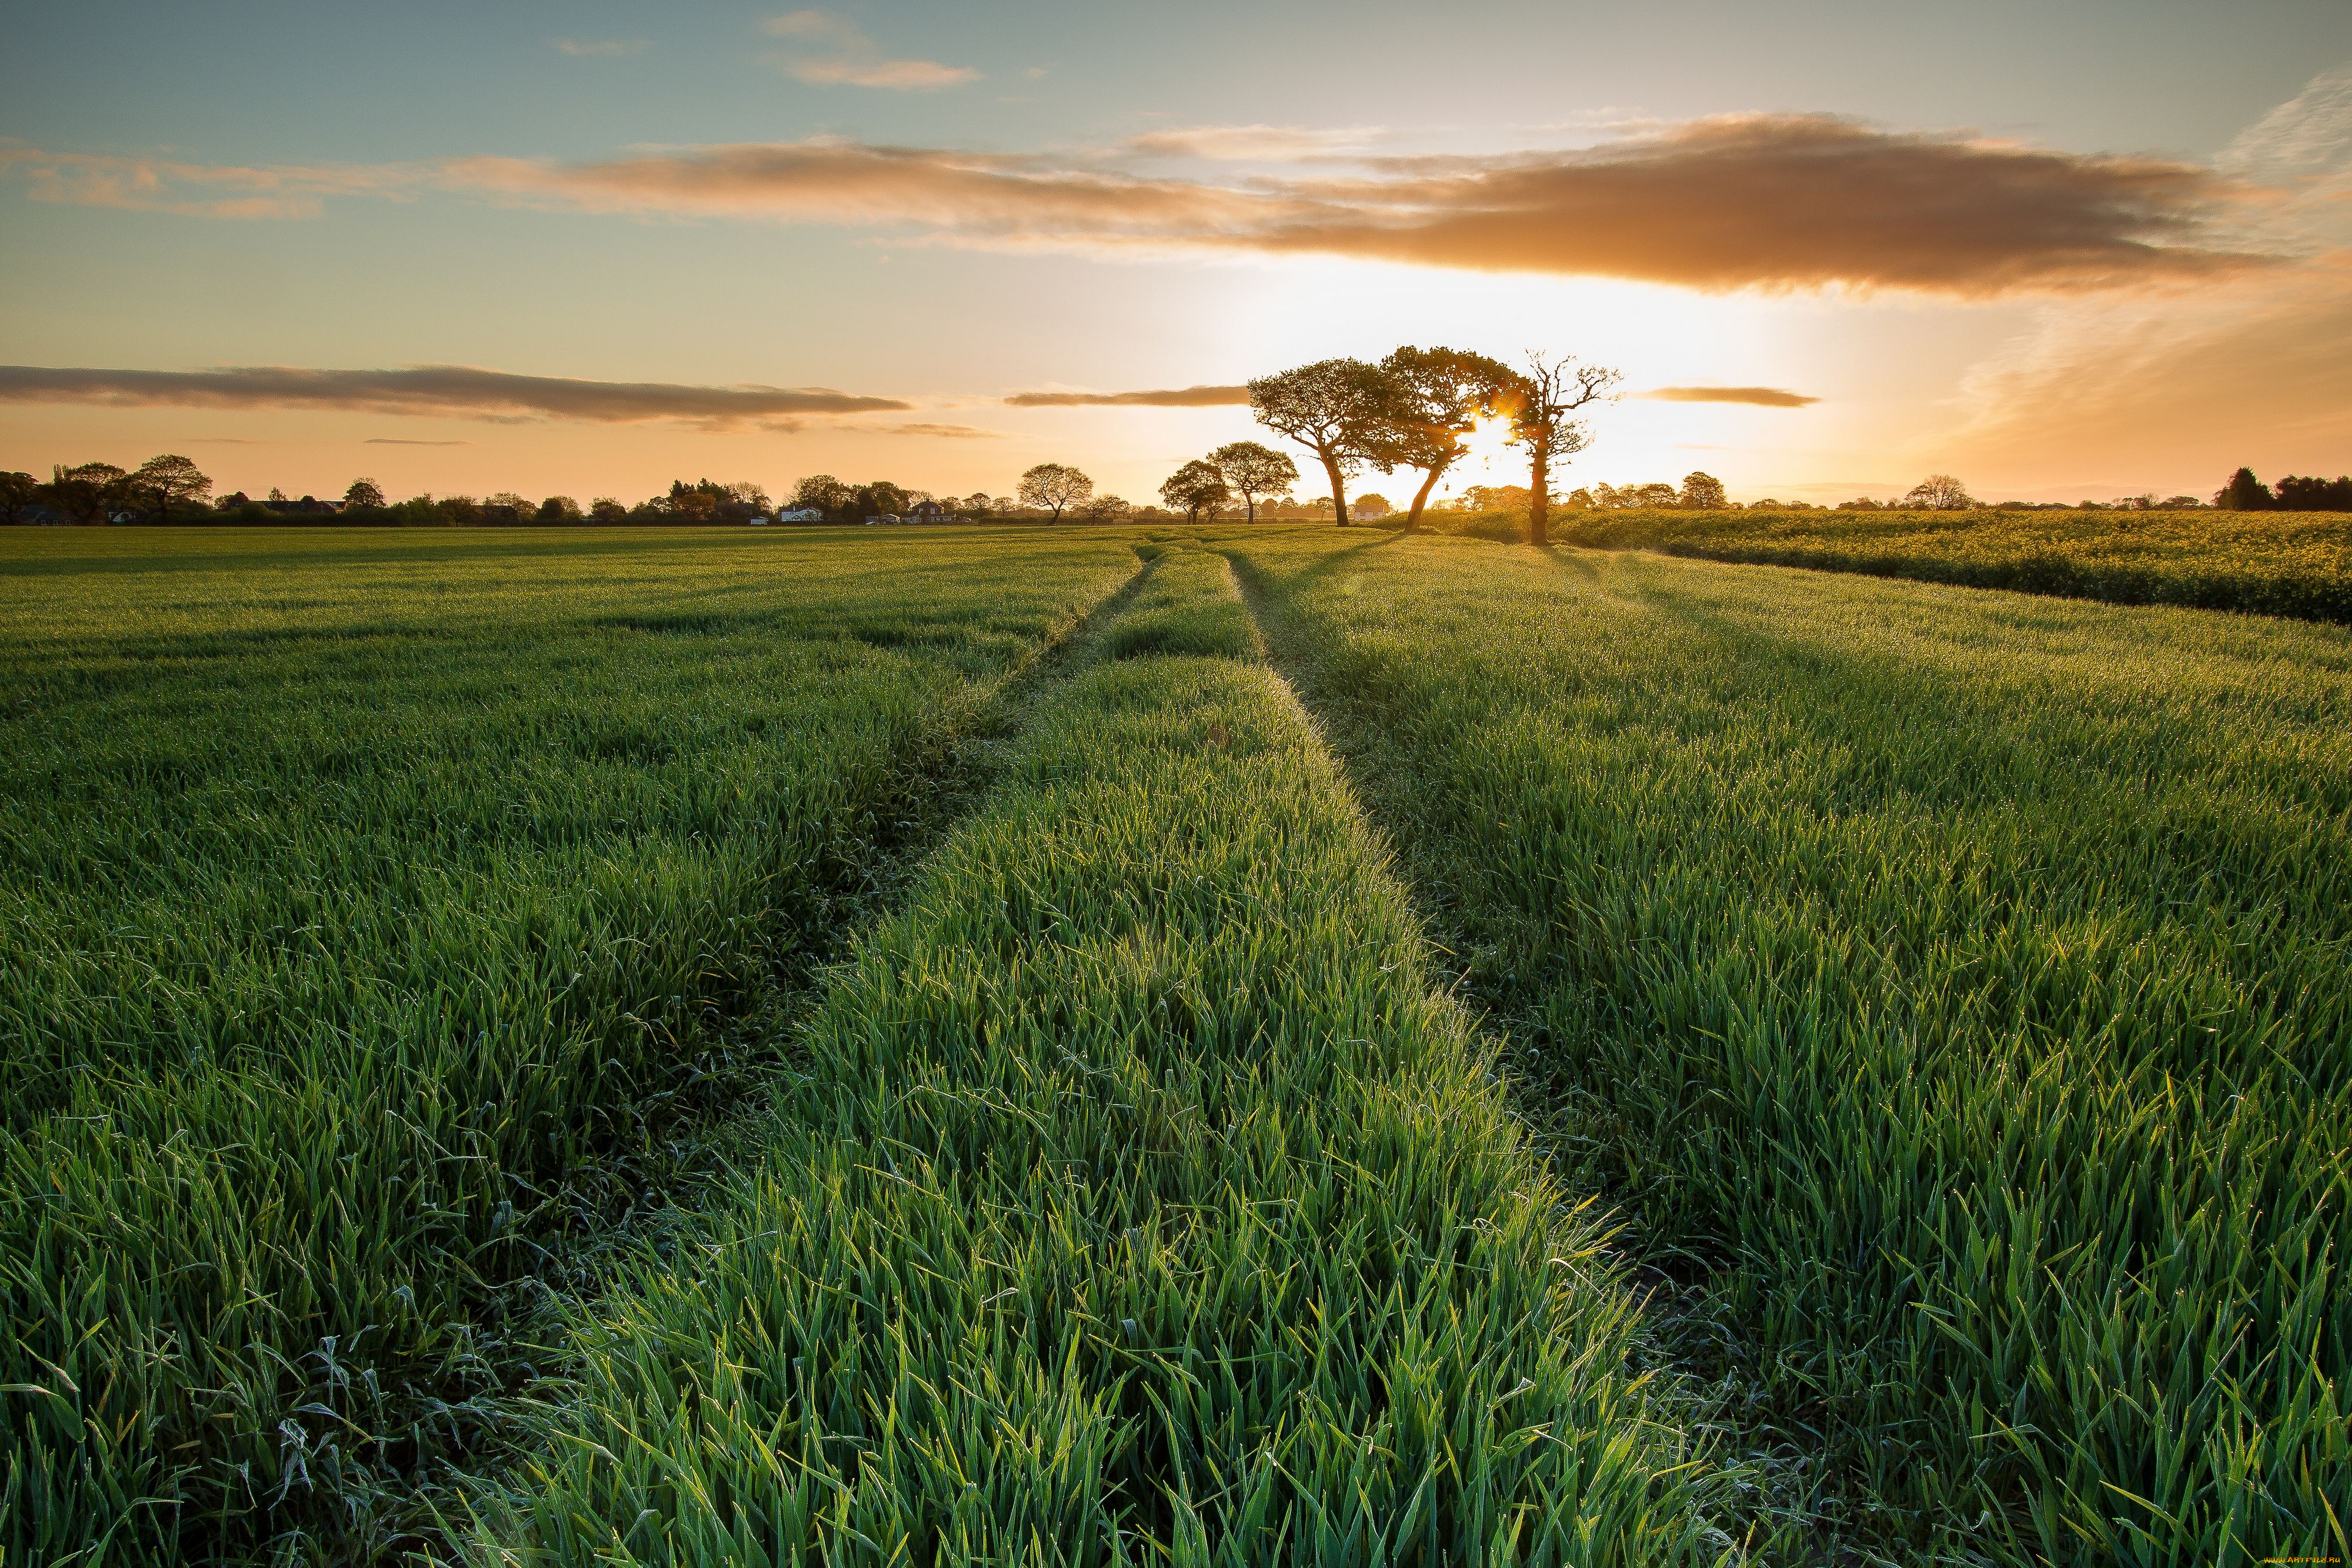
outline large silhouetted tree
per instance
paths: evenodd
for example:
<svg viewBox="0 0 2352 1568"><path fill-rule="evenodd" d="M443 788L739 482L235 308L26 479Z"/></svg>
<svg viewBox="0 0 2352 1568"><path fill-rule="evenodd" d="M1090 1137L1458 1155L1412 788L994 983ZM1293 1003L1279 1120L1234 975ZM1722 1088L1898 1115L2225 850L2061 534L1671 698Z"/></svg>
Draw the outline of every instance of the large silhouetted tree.
<svg viewBox="0 0 2352 1568"><path fill-rule="evenodd" d="M1202 458L1183 464L1160 488L1160 498L1169 508L1185 510L1188 523L1197 520L1200 513L1205 509L1213 520L1217 509L1229 498L1231 490L1214 465Z"/></svg>
<svg viewBox="0 0 2352 1568"><path fill-rule="evenodd" d="M115 465L97 462L70 466L54 465L51 482L42 488L41 497L48 505L80 524L89 527L105 523L113 507L126 499L123 491L126 472Z"/></svg>
<svg viewBox="0 0 2352 1568"><path fill-rule="evenodd" d="M1950 475L1937 474L1930 476L1904 496L1901 504L1905 508L1967 510L1977 504L1961 480Z"/></svg>
<svg viewBox="0 0 2352 1568"><path fill-rule="evenodd" d="M854 492L848 485L831 475L820 474L804 477L797 482L793 496L794 508L817 510L830 517L846 513L854 499Z"/></svg>
<svg viewBox="0 0 2352 1568"><path fill-rule="evenodd" d="M1051 510L1053 521L1057 522L1065 508L1086 500L1094 493L1094 481L1074 466L1047 462L1034 466L1021 476L1017 494L1022 506Z"/></svg>
<svg viewBox="0 0 2352 1568"><path fill-rule="evenodd" d="M2269 487L2258 479L2250 467L2241 467L2213 497L2213 504L2217 508L2231 510L2271 510L2276 503Z"/></svg>
<svg viewBox="0 0 2352 1568"><path fill-rule="evenodd" d="M37 482L31 474L18 471L0 472L0 522L14 524L20 522L29 512L39 488Z"/></svg>
<svg viewBox="0 0 2352 1568"><path fill-rule="evenodd" d="M198 501L211 493L214 483L187 457L175 455L160 455L149 459L125 479L125 487L141 499L152 503L159 521L168 521L171 509L175 503Z"/></svg>
<svg viewBox="0 0 2352 1568"><path fill-rule="evenodd" d="M1462 439L1482 420L1499 413L1499 402L1517 380L1509 368L1484 355L1459 350L1405 346L1388 355L1379 367L1389 380L1396 407L1381 455L1425 474L1410 507L1406 527L1418 528L1429 497L1444 473L1467 450Z"/></svg>
<svg viewBox="0 0 2352 1568"><path fill-rule="evenodd" d="M1261 423L1312 450L1326 470L1331 490L1336 526L1349 527L1345 484L1349 476L1369 464L1388 469L1395 460L1387 455L1396 402L1395 386L1378 367L1353 359L1331 359L1249 382L1252 409Z"/></svg>
<svg viewBox="0 0 2352 1568"><path fill-rule="evenodd" d="M858 487L850 494L850 508L854 517L902 517L913 503L908 490L892 482L877 480Z"/></svg>
<svg viewBox="0 0 2352 1568"><path fill-rule="evenodd" d="M1685 476L1678 499L1680 506L1689 509L1723 509L1728 505L1726 488L1720 480L1702 471L1695 471Z"/></svg>
<svg viewBox="0 0 2352 1568"><path fill-rule="evenodd" d="M1531 473L1526 542L1538 546L1547 545L1550 476L1553 463L1583 449L1589 444L1589 430L1579 412L1606 398L1622 377L1616 370L1580 363L1572 357L1529 353L1527 371L1514 374L1514 384L1502 397L1513 443L1528 448Z"/></svg>
<svg viewBox="0 0 2352 1568"><path fill-rule="evenodd" d="M354 480L347 489L343 502L347 508L381 508L386 504L383 493L379 486L371 478L362 477Z"/></svg>
<svg viewBox="0 0 2352 1568"><path fill-rule="evenodd" d="M1298 481L1299 474L1291 457L1256 442L1241 441L1226 444L1212 453L1207 460L1232 492L1244 498L1247 521L1254 524L1258 498L1286 496Z"/></svg>

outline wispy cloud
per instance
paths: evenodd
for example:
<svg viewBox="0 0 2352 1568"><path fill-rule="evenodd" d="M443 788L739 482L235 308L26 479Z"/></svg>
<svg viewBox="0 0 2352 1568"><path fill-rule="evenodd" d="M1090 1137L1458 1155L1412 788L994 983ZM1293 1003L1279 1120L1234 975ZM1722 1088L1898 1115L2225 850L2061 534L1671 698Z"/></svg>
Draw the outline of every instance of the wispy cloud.
<svg viewBox="0 0 2352 1568"><path fill-rule="evenodd" d="M2054 478L2076 474L2082 451L2101 451L2105 462L2134 466L2148 483L2213 487L2237 465L2352 467L2352 64L2324 73L2236 139L2218 163L2269 193L2249 218L2264 246L2289 259L2278 267L2221 278L2187 297L2153 301L2126 296L2057 302L2039 312L2032 328L1968 374L1962 390L1972 414L1958 430L1939 434L1937 454L1956 464Z"/></svg>
<svg viewBox="0 0 2352 1568"><path fill-rule="evenodd" d="M410 446L438 447L472 445L472 442L461 440L429 440L375 437L366 439L361 444Z"/></svg>
<svg viewBox="0 0 2352 1568"><path fill-rule="evenodd" d="M712 386L655 382L623 382L521 375L466 366L424 366L388 370L327 370L289 367L230 367L188 371L0 366L0 402L229 408L303 408L418 415L449 415L500 422L536 418L607 423L677 420L709 429L793 428L810 416L910 411L913 405L897 399L855 396L825 389L784 389L760 385Z"/></svg>
<svg viewBox="0 0 2352 1568"><path fill-rule="evenodd" d="M1710 290L1843 287L1904 289L1958 298L2104 289L2237 274L2265 261L2231 229L2261 205L2251 186L2200 165L2156 159L2078 155L1958 135L1885 131L1830 116L1746 116L1698 120L1580 149L1497 156L1381 159L1348 177L1147 178L1084 161L862 143L836 139L664 149L586 163L479 155L420 165L263 169L0 151L0 168L27 174L38 197L235 215L237 203L310 203L331 193L410 194L423 185L551 208L669 216L709 216L876 228L974 246L1337 256L1480 271L1620 277Z"/></svg>
<svg viewBox="0 0 2352 1568"><path fill-rule="evenodd" d="M551 39L552 46L559 53L574 57L628 57L644 52L652 47L649 39L630 39L580 40L569 38Z"/></svg>
<svg viewBox="0 0 2352 1568"><path fill-rule="evenodd" d="M794 61L784 68L796 78L814 85L846 85L901 91L934 91L978 79L981 74L974 69L920 60L880 60L816 59Z"/></svg>
<svg viewBox="0 0 2352 1568"><path fill-rule="evenodd" d="M796 78L815 85L847 85L901 91L930 91L979 80L982 73L973 68L919 59L891 58L853 22L822 10L800 10L768 19L761 29L771 36L797 41L812 52L779 56L776 64Z"/></svg>
<svg viewBox="0 0 2352 1568"><path fill-rule="evenodd" d="M1045 392L1013 394L1002 400L1008 405L1018 407L1127 406L1195 407L1245 405L1250 402L1246 385L1201 385L1184 389L1157 390L1108 393Z"/></svg>
<svg viewBox="0 0 2352 1568"><path fill-rule="evenodd" d="M1764 407L1792 408L1808 406L1822 401L1816 397L1781 389L1756 386L1666 386L1634 393L1638 399L1683 402L1743 404Z"/></svg>
<svg viewBox="0 0 2352 1568"><path fill-rule="evenodd" d="M32 200L67 204L148 211L224 219L298 219L318 215L325 196L397 194L433 182L433 168L418 164L246 166L194 163L180 160L97 154L60 153L0 146L0 174L24 179Z"/></svg>
<svg viewBox="0 0 2352 1568"><path fill-rule="evenodd" d="M1129 151L1147 156L1194 158L1225 162L1283 162L1332 155L1356 150L1378 141L1383 133L1378 127L1318 128L1256 124L1242 126L1201 126L1157 131L1130 137L1124 144Z"/></svg>
<svg viewBox="0 0 2352 1568"><path fill-rule="evenodd" d="M877 434L956 439L1000 439L1004 433L973 426L949 423L904 423L891 425L868 427Z"/></svg>
<svg viewBox="0 0 2352 1568"><path fill-rule="evenodd" d="M2347 64L2315 77L2297 97L2275 108L2233 141L2219 161L2224 168L2266 177L2307 175L2341 177L2352 164L2352 64Z"/></svg>

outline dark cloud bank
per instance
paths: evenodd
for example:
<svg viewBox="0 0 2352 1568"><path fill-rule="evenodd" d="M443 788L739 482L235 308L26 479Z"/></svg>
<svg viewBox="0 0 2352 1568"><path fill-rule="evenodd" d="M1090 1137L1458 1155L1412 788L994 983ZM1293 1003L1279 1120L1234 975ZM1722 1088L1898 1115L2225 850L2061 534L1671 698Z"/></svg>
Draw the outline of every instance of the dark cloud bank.
<svg viewBox="0 0 2352 1568"><path fill-rule="evenodd" d="M165 405L223 408L311 408L383 413L501 419L541 418L613 423L677 419L715 429L751 426L785 429L812 415L908 411L913 405L896 399L856 396L828 390L609 382L521 375L470 367L426 366L391 370L324 370L287 367L230 367L188 371L0 366L0 402L79 402L118 406Z"/></svg>

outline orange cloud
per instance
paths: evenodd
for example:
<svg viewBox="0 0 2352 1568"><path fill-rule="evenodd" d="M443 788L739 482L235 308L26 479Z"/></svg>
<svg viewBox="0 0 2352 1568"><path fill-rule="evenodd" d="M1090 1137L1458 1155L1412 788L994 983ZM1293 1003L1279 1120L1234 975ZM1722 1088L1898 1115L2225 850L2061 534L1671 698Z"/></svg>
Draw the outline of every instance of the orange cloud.
<svg viewBox="0 0 2352 1568"><path fill-rule="evenodd" d="M169 405L221 408L302 408L508 421L538 417L608 424L677 419L709 428L791 428L807 416L911 410L912 404L894 399L856 396L824 389L783 389L756 385L719 387L654 382L619 382L521 375L464 366L425 366L392 370L320 370L289 367L232 367L194 371L173 371L0 366L0 402L142 406Z"/></svg>
<svg viewBox="0 0 2352 1568"><path fill-rule="evenodd" d="M926 60L885 58L877 46L852 22L820 10L803 10L773 17L762 24L762 31L776 37L806 40L827 51L817 57L784 57L775 62L796 78L815 85L848 85L902 91L935 90L980 79L979 70Z"/></svg>
<svg viewBox="0 0 2352 1568"><path fill-rule="evenodd" d="M474 158L444 166L446 183L516 199L591 211L740 217L852 225L911 227L955 237L1085 243L1198 241L1219 234L1241 236L1266 222L1271 199L1263 193L1183 181L1155 181L1060 167L1025 157L869 145L816 137L800 142L738 144L656 152L601 162L567 165L509 158Z"/></svg>
<svg viewBox="0 0 2352 1568"><path fill-rule="evenodd" d="M22 152L0 153L0 166L33 170L37 196L170 207L180 186L230 185L262 204L342 193L407 193L420 183L530 204L596 212L714 216L887 228L973 245L1332 255L1473 270L1619 277L1715 291L1847 287L1981 298L2017 292L2081 292L2242 272L2266 259L2229 245L2222 228L2250 209L2255 191L2205 166L2154 159L2078 155L1956 135L1892 132L1823 115L1718 116L1640 133L1592 148L1528 155L1374 160L1355 178L1217 181L1150 178L1034 157L856 143L832 138L665 150L584 164L486 156L367 170L241 170Z"/></svg>
<svg viewBox="0 0 2352 1568"><path fill-rule="evenodd" d="M2083 290L2240 270L2255 259L2221 245L2215 228L2243 189L2206 167L2152 159L2085 156L1954 136L1886 132L1827 116L1736 116L1700 120L1584 150L1517 157L1381 160L1360 178L1214 183L1068 168L1034 159L829 141L699 148L583 165L477 159L450 176L528 199L594 208L762 216L787 221L908 226L965 241L1101 246L1135 245L1347 256L1468 269L1613 277L1715 290L1848 286L1979 297L2024 290Z"/></svg>
<svg viewBox="0 0 2352 1568"><path fill-rule="evenodd" d="M1002 400L1008 405L1019 407L1120 406L1196 407L1246 405L1250 400L1246 385L1201 385L1184 389L1143 391L1115 393L1033 392L1015 394Z"/></svg>
<svg viewBox="0 0 2352 1568"><path fill-rule="evenodd" d="M2077 290L2239 269L2252 258L2215 246L2214 225L2240 188L2203 166L2152 159L2077 155L1954 135L1885 132L1827 115L1745 115L1704 119L1579 152L1501 160L1390 160L1377 178L1293 189L1360 214L1280 225L1262 238L1266 247L1347 254L1481 270L1582 273L1716 290L1845 285L1977 298L2018 290Z"/></svg>
<svg viewBox="0 0 2352 1568"><path fill-rule="evenodd" d="M1769 387L1669 386L1654 389L1634 394L1639 399L1668 402L1741 404L1766 407L1793 408L1811 405L1821 401L1817 397Z"/></svg>
<svg viewBox="0 0 2352 1568"><path fill-rule="evenodd" d="M166 212L185 215L228 219L289 219L317 216L325 196L395 194L430 182L433 171L422 165L299 165L268 166L208 165L173 160L0 148L0 172L24 178L33 200L67 204Z"/></svg>
<svg viewBox="0 0 2352 1568"><path fill-rule="evenodd" d="M1171 129L1133 136L1125 144L1129 151L1147 156L1188 157L1216 161L1268 162L1311 158L1346 152L1375 140L1382 133L1375 128L1317 128L1255 124L1244 126L1205 126Z"/></svg>

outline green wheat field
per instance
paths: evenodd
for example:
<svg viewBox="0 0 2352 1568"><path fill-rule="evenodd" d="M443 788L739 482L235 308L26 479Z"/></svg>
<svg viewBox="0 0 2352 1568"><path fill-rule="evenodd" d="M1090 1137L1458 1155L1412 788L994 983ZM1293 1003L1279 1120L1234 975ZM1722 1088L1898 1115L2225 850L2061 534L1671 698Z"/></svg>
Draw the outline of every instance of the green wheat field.
<svg viewBox="0 0 2352 1568"><path fill-rule="evenodd" d="M2125 545L2010 540L2004 559L2073 559L2074 578L1967 587L1986 548L1765 520L1738 538L1595 538L1553 549L1354 528L488 531L7 530L0 561L0 1563L958 1564L2252 1564L2352 1558L2352 643L2335 538L2290 538L2227 594L2133 590Z"/></svg>

